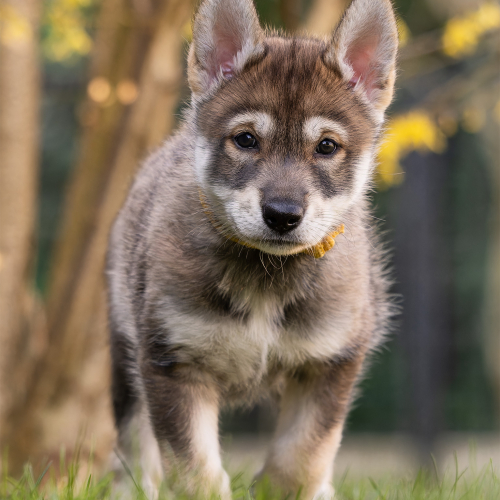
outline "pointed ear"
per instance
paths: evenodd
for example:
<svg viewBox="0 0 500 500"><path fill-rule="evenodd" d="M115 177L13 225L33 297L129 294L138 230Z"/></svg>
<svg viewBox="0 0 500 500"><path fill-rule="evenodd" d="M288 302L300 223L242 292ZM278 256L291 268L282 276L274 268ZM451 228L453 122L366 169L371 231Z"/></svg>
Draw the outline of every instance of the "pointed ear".
<svg viewBox="0 0 500 500"><path fill-rule="evenodd" d="M363 92L378 113L381 121L386 109L392 99L396 71L395 67L398 42L398 32L394 14L390 0L353 0L337 27L325 56L325 63L341 74L357 92Z"/></svg>
<svg viewBox="0 0 500 500"><path fill-rule="evenodd" d="M204 0L195 17L193 29L193 41L190 48L188 63L188 79L192 92L196 95L200 95L210 90L224 79L230 79L250 60L258 57L264 53L264 33L259 23L257 14L251 0Z"/></svg>

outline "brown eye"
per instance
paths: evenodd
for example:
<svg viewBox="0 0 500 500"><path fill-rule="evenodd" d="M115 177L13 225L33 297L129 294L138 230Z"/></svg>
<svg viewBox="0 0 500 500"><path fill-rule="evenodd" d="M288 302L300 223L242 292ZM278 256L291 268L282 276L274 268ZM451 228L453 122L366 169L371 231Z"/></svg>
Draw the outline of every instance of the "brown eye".
<svg viewBox="0 0 500 500"><path fill-rule="evenodd" d="M337 149L338 145L332 140L330 139L323 139L318 145L316 149L316 152L323 155L330 155L334 153Z"/></svg>
<svg viewBox="0 0 500 500"><path fill-rule="evenodd" d="M258 144L256 139L252 134L245 132L237 135L234 139L235 143L242 148L249 149L256 148Z"/></svg>

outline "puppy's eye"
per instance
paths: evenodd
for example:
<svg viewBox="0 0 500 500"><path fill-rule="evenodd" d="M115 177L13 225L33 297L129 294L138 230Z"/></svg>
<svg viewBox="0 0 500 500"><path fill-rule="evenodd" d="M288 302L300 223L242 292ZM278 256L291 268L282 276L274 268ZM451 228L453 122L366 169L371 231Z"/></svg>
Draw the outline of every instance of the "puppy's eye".
<svg viewBox="0 0 500 500"><path fill-rule="evenodd" d="M245 133L241 133L234 137L234 140L236 144L242 148L249 149L256 148L258 144L258 143L255 137L251 134L247 132L243 132Z"/></svg>
<svg viewBox="0 0 500 500"><path fill-rule="evenodd" d="M316 149L316 152L323 155L331 155L337 150L338 146L333 140L329 139L323 139L318 145Z"/></svg>

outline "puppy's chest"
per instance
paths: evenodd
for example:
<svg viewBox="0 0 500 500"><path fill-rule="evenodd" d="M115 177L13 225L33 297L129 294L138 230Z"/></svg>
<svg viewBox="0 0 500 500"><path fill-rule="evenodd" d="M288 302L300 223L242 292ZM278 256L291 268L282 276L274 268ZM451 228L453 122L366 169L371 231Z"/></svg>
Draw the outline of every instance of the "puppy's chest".
<svg viewBox="0 0 500 500"><path fill-rule="evenodd" d="M194 311L190 314L170 314L167 318L170 341L188 357L187 361L197 361L231 385L260 385L276 367L293 368L309 360L322 358L327 359L342 350L349 341L349 324L339 318L331 318L331 312L318 310L311 314L312 304L305 300L299 304L290 302L290 299L269 294L258 294L251 296L232 296L231 307L234 314L228 315L214 312L207 314ZM301 322L297 322L297 317L301 318Z"/></svg>
<svg viewBox="0 0 500 500"><path fill-rule="evenodd" d="M235 382L244 383L251 379L262 378L266 372L269 358L284 334L282 325L283 307L274 300L253 299L250 303L248 299L244 301L232 300L231 315L222 310L216 311L193 310L189 312L168 314L166 320L169 333L169 342L178 348L187 357L186 361L196 361L222 378Z"/></svg>

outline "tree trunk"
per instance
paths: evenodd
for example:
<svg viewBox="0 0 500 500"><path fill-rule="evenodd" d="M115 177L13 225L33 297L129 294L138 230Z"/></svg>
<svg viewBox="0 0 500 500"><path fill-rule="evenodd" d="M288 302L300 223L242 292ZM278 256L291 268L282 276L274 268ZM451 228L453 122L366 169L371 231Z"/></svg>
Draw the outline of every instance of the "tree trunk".
<svg viewBox="0 0 500 500"><path fill-rule="evenodd" d="M43 341L39 327L41 323L40 307L34 293L33 265L35 220L38 172L39 86L38 45L39 4L38 0L2 0L0 14L2 24L0 34L0 273L0 448L9 445L15 417L26 396L24 390L32 366L40 351ZM10 455L16 455L16 449L11 446Z"/></svg>
<svg viewBox="0 0 500 500"><path fill-rule="evenodd" d="M290 33L296 31L299 27L302 15L303 4L302 0L280 0L279 5L280 14L285 30Z"/></svg>
<svg viewBox="0 0 500 500"><path fill-rule="evenodd" d="M403 301L402 322L399 339L405 351L408 378L411 390L407 401L409 429L416 439L422 463L428 463L437 435L442 429L444 421L444 404L443 395L447 384L446 375L449 371L451 338L450 295L450 259L446 229L449 225L444 208L449 204L446 188L449 184L449 171L446 157L430 154L424 156L418 153L412 153L405 160L405 181L398 189L394 206L396 226L395 240L396 248L396 278Z"/></svg>
<svg viewBox="0 0 500 500"><path fill-rule="evenodd" d="M26 449L22 456L37 455L41 451L57 457L61 445L72 451L78 443L83 453L93 449L95 464L100 465L105 462L114 441L109 392L109 362L106 311L106 297L103 270L109 230L113 220L124 200L131 180L140 160L149 149L157 146L174 125L173 118L183 80L181 56L183 44L182 31L192 12L192 2L176 0L158 0L150 2L134 2L134 12L126 0L106 0L101 11L88 92L89 96L83 107L82 118L84 129L80 158L68 190L60 238L54 254L47 311L49 346L32 388L31 408L26 414L38 416L36 421L29 417L19 427L18 438L30 436L31 447ZM138 91L137 98L132 105L126 106Z"/></svg>
<svg viewBox="0 0 500 500"><path fill-rule="evenodd" d="M311 33L317 35L331 35L348 4L348 0L315 0L310 10L305 26L306 30Z"/></svg>
<svg viewBox="0 0 500 500"><path fill-rule="evenodd" d="M485 130L484 135L489 147L485 149L492 152L489 163L491 167L491 178L492 208L490 224L491 229L490 236L488 272L486 298L484 351L488 369L494 392L497 427L500 423L500 310L499 306L500 302L500 145L498 140L500 116L496 123L491 123Z"/></svg>

